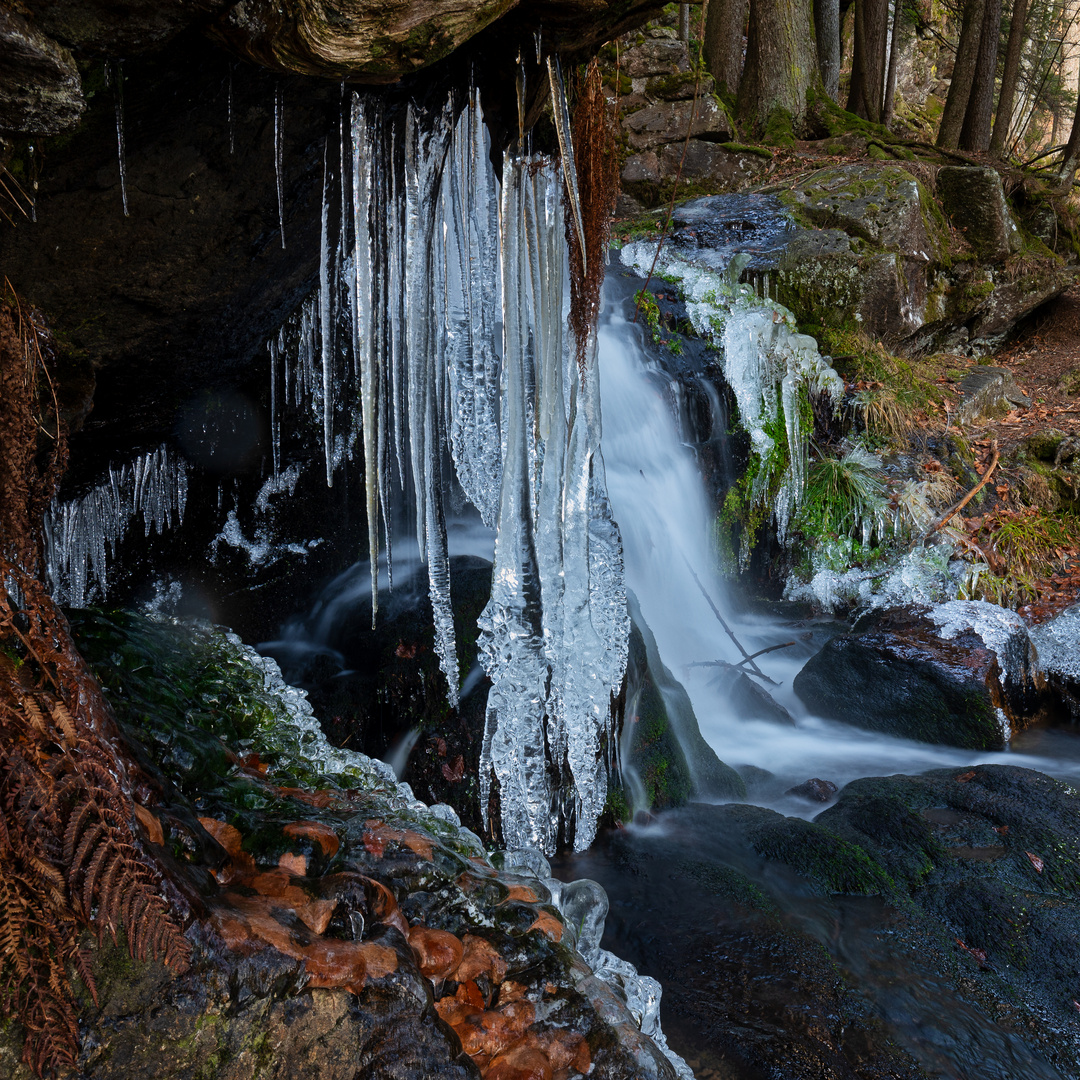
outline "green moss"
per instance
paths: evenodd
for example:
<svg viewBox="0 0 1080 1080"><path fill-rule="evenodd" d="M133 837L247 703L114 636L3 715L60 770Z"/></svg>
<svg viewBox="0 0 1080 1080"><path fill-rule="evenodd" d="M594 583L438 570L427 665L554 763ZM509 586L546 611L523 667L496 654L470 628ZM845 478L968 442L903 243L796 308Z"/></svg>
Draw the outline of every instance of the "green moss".
<svg viewBox="0 0 1080 1080"><path fill-rule="evenodd" d="M794 119L790 111L781 107L776 107L770 111L766 120L763 135L763 142L768 145L795 149Z"/></svg>
<svg viewBox="0 0 1080 1080"><path fill-rule="evenodd" d="M756 155L771 161L774 156L773 152L766 147L757 145L745 144L737 142L725 142L718 145L724 149L734 153L746 153Z"/></svg>

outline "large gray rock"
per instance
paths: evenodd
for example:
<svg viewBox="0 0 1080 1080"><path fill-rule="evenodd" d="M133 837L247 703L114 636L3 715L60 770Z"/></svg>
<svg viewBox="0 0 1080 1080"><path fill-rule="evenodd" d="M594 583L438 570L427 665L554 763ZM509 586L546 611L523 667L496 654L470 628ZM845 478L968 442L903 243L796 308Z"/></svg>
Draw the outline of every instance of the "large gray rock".
<svg viewBox="0 0 1080 1080"><path fill-rule="evenodd" d="M968 424L987 417L1000 417L1016 406L1027 408L1032 402L1017 386L1011 372L1007 369L986 365L980 365L971 369L962 382L960 388L964 398L957 414L957 423Z"/></svg>
<svg viewBox="0 0 1080 1080"><path fill-rule="evenodd" d="M1022 235L1006 201L999 172L989 167L948 166L938 170L937 186L945 210L955 226L965 237L979 259L989 262L999 261L1020 250L1022 243Z"/></svg>
<svg viewBox="0 0 1080 1080"><path fill-rule="evenodd" d="M818 714L863 728L914 739L974 749L1002 749L1016 730L1031 723L1043 705L1044 680L1038 670L1036 654L1022 619L1011 611L979 601L955 601L930 608L894 609L876 615L870 630L834 638L806 664L794 681L794 689L806 706Z"/></svg>
<svg viewBox="0 0 1080 1080"><path fill-rule="evenodd" d="M725 111L712 96L699 99L695 110L691 101L664 102L648 106L626 117L624 124L628 132L628 140L632 148L638 152L685 139L689 128L692 137L706 138L712 141L724 141L732 138L733 127Z"/></svg>
<svg viewBox="0 0 1080 1080"><path fill-rule="evenodd" d="M620 67L622 74L632 79L656 76L668 76L675 72L687 72L690 68L688 47L686 43L678 40L653 39L626 50L620 57Z"/></svg>
<svg viewBox="0 0 1080 1080"><path fill-rule="evenodd" d="M681 162L683 179L707 181L730 190L737 190L754 183L769 170L770 160L752 152L737 150L699 139L691 139L686 145L685 160L683 156L683 142L664 145L660 153L660 167L663 175L674 176Z"/></svg>

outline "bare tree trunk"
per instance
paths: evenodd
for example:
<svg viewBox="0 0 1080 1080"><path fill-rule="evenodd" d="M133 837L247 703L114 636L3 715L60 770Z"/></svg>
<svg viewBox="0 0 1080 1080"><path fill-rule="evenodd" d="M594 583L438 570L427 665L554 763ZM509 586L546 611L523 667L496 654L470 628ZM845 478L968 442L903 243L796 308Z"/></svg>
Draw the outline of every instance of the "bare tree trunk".
<svg viewBox="0 0 1080 1080"><path fill-rule="evenodd" d="M1065 147L1061 169L1059 173L1059 179L1063 188L1067 189L1071 186L1080 162L1080 99L1077 108L1068 142Z"/></svg>
<svg viewBox="0 0 1080 1080"><path fill-rule="evenodd" d="M1014 113L1015 97L1019 76L1020 62L1025 36L1028 0L1014 0L1005 60L997 109L990 146L991 153L998 157L1002 156Z"/></svg>
<svg viewBox="0 0 1080 1080"><path fill-rule="evenodd" d="M881 122L885 65L885 47L889 22L889 0L855 0L855 22L854 49L851 80L847 109L865 119L874 122Z"/></svg>
<svg viewBox="0 0 1080 1080"><path fill-rule="evenodd" d="M839 0L814 0L813 7L819 70L825 91L834 102L838 96L841 61L840 10Z"/></svg>
<svg viewBox="0 0 1080 1080"><path fill-rule="evenodd" d="M739 115L755 125L763 125L776 109L787 110L797 127L805 114L807 88L817 80L817 59L810 0L751 0L746 62L739 90Z"/></svg>
<svg viewBox="0 0 1080 1080"><path fill-rule="evenodd" d="M894 9L888 67L886 79L884 101L882 115L882 123L888 126L891 122L894 112L900 35L903 9L903 0L893 0Z"/></svg>
<svg viewBox="0 0 1080 1080"><path fill-rule="evenodd" d="M737 94L743 68L743 39L747 16L748 0L710 0L706 16L704 43L706 65L719 91L733 96Z"/></svg>
<svg viewBox="0 0 1080 1080"><path fill-rule="evenodd" d="M689 42L690 38L690 4L680 4L679 13L679 38L685 42Z"/></svg>
<svg viewBox="0 0 1080 1080"><path fill-rule="evenodd" d="M993 111L994 86L1000 37L1001 0L986 0L979 42L979 48L974 76L959 140L959 147L965 151L981 152L987 150L990 142Z"/></svg>
<svg viewBox="0 0 1080 1080"><path fill-rule="evenodd" d="M959 42L950 85L937 138L937 146L947 149L955 149L958 144L974 77L978 54L986 0L969 0L965 7Z"/></svg>

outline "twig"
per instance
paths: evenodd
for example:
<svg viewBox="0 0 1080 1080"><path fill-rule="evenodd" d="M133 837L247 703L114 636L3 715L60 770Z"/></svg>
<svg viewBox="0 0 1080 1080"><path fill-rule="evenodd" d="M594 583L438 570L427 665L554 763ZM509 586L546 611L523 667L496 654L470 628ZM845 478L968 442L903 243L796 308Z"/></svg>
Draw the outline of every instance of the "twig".
<svg viewBox="0 0 1080 1080"><path fill-rule="evenodd" d="M696 584L709 605L714 615L722 627L738 649L744 659L743 662L749 663L753 671L761 677L771 682L754 662L753 657L748 654L722 615L709 594L704 587L684 553L684 560Z"/></svg>
<svg viewBox="0 0 1080 1080"><path fill-rule="evenodd" d="M939 531L961 510L965 507L980 490L987 484L997 465L1000 457L996 439L992 444L992 459L986 471L978 483L931 528L926 535Z"/></svg>
<svg viewBox="0 0 1080 1080"><path fill-rule="evenodd" d="M632 321L636 323L642 300L651 280L665 239L671 224L680 181L696 117L702 68L701 46L699 46L698 62L695 66L695 83L690 118L679 166L676 174L666 220L660 236L651 266L643 287L639 292ZM702 4L702 8L699 29L699 43L704 41L705 18L708 4L706 0Z"/></svg>
<svg viewBox="0 0 1080 1080"><path fill-rule="evenodd" d="M734 663L718 660L694 662L685 665L686 670L693 667L716 667L724 669L739 671L745 661ZM753 675L774 686L779 686L780 684L763 673L759 671L750 671L745 674Z"/></svg>

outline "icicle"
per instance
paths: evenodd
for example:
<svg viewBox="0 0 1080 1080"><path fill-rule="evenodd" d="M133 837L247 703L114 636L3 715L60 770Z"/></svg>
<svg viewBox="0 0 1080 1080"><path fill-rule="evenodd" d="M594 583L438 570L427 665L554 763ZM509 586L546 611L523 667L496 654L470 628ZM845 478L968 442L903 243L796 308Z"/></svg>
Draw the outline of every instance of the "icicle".
<svg viewBox="0 0 1080 1080"><path fill-rule="evenodd" d="M582 212L577 180L577 173L572 141L569 112L560 64L557 56L551 55L547 60L552 99L552 108L563 166L563 175L568 197L573 211L582 263L582 278L586 273L586 250Z"/></svg>
<svg viewBox="0 0 1080 1080"><path fill-rule="evenodd" d="M319 327L322 376L322 409L325 468L327 487L332 487L334 466L332 423L333 391L332 362L334 341L331 314L331 281L332 261L328 235L329 227L329 194L330 174L328 158L328 140L324 140L324 151L320 241L319 298Z"/></svg>
<svg viewBox="0 0 1080 1080"><path fill-rule="evenodd" d="M369 554L371 570L372 608L372 628L376 624L379 582L379 543L378 536L380 483L379 472L380 453L378 423L376 415L381 373L377 361L374 342L377 324L372 316L376 310L375 283L372 263L371 210L373 179L371 171L375 151L362 101L358 95L353 94L351 130L353 150L353 218L354 240L353 265L353 328L354 350L359 365Z"/></svg>
<svg viewBox="0 0 1080 1080"><path fill-rule="evenodd" d="M498 196L488 160L489 145L480 109L478 92L473 91L469 105L462 113L454 133L452 164L445 181L447 237L447 368L450 390L448 413L449 435L459 483L487 525L494 527L498 516L501 467L501 442L498 423L499 391L499 362L494 347L499 280L498 261Z"/></svg>
<svg viewBox="0 0 1080 1080"><path fill-rule="evenodd" d="M122 61L117 61L115 79L115 107L119 169L123 211L125 217L129 216L127 191L126 156L124 124L123 79Z"/></svg>
<svg viewBox="0 0 1080 1080"><path fill-rule="evenodd" d="M227 86L227 127L229 139L229 151L230 155L235 155L235 137L233 107L233 77L235 64L230 64Z"/></svg>
<svg viewBox="0 0 1080 1080"><path fill-rule="evenodd" d="M534 31L534 40L536 55L536 61L539 66L542 60L542 29L539 28Z"/></svg>
<svg viewBox="0 0 1080 1080"><path fill-rule="evenodd" d="M504 332L503 419L506 447L491 597L479 622L483 632L479 646L484 666L493 683L488 698L480 772L480 806L488 807L492 768L499 780L503 833L508 847L534 846L550 852L555 846L556 826L551 814L553 794L548 777L545 742L548 667L544 658L540 585L531 527L530 450L526 397L531 380L528 371L528 280L520 242L524 232L527 168L507 154L504 160L500 226Z"/></svg>
<svg viewBox="0 0 1080 1080"><path fill-rule="evenodd" d="M518 141L517 145L520 152L524 142L526 102L526 75L523 57L519 50L518 59L518 68L516 86L518 121Z"/></svg>
<svg viewBox="0 0 1080 1080"><path fill-rule="evenodd" d="M277 82L274 89L274 145L273 150L276 188L279 216L279 224L282 250L285 247L283 170L283 101L281 83Z"/></svg>
<svg viewBox="0 0 1080 1080"><path fill-rule="evenodd" d="M277 340L271 340L268 345L271 360L270 371L270 410L273 475L277 476L280 469L280 420L276 398L277 388L277 373L279 361L279 348Z"/></svg>

